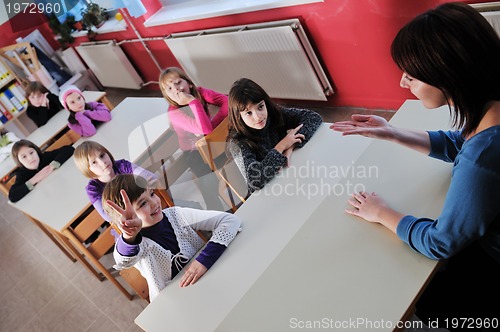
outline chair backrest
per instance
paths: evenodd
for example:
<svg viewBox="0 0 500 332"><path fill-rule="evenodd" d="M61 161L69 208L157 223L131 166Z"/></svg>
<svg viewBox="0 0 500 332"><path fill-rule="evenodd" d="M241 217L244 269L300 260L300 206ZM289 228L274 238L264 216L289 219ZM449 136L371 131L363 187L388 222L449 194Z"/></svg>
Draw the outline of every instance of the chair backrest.
<svg viewBox="0 0 500 332"><path fill-rule="evenodd" d="M235 213L236 210L250 195L247 184L244 177L241 173L234 160L228 160L224 165L218 172L219 176L222 178L226 185L231 207Z"/></svg>
<svg viewBox="0 0 500 332"><path fill-rule="evenodd" d="M228 132L228 117L226 117L211 133L206 135L202 138L198 140L195 144L199 152L203 159L215 173L219 168L215 160L222 155L225 154L226 148L226 140Z"/></svg>
<svg viewBox="0 0 500 332"><path fill-rule="evenodd" d="M149 288L146 280L135 267L131 267L126 269L120 270L119 274L131 287L136 293L140 297L145 301L150 302L149 293ZM121 234L121 231L113 222L109 228L113 228L117 234Z"/></svg>
<svg viewBox="0 0 500 332"><path fill-rule="evenodd" d="M59 148L66 145L71 145L75 143L80 137L77 133L71 130L69 130L60 137L58 138L48 146L45 150L46 151L51 151Z"/></svg>
<svg viewBox="0 0 500 332"><path fill-rule="evenodd" d="M185 156L179 149L178 137L174 129L168 128L159 140L150 145L146 152L137 158L135 163L153 173L158 175L160 182L160 188L168 190L169 186L175 182L188 168Z"/></svg>

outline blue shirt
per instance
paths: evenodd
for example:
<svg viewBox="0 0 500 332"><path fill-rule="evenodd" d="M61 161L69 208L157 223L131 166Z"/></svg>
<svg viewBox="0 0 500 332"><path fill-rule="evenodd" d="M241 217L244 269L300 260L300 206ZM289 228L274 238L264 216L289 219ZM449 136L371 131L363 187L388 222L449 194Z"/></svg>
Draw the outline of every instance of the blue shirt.
<svg viewBox="0 0 500 332"><path fill-rule="evenodd" d="M478 240L482 247L495 259L500 263L500 126L496 125L480 132L466 141L459 131L445 131L428 132L431 143L431 152L429 156L448 162L454 162L451 181L441 214L436 220L406 216L401 219L396 230L398 236L415 250L433 259L445 259L452 256L471 243Z"/></svg>

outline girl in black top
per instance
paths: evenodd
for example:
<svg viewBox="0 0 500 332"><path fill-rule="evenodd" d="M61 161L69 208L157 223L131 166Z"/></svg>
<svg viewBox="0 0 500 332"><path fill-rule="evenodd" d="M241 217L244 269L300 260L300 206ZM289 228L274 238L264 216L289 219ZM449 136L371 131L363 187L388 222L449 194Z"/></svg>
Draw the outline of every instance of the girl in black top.
<svg viewBox="0 0 500 332"><path fill-rule="evenodd" d="M39 127L45 125L51 117L52 117L63 108L59 100L58 96L49 92L40 82L34 81L36 82L30 82L26 90L26 97L28 100L27 116Z"/></svg>
<svg viewBox="0 0 500 332"><path fill-rule="evenodd" d="M12 148L12 157L19 167L15 172L16 179L9 192L9 200L12 202L17 202L34 189L35 185L44 179L68 159L72 156L74 149L72 146L68 145L55 150L42 153L39 147L30 141L24 139L16 142Z"/></svg>

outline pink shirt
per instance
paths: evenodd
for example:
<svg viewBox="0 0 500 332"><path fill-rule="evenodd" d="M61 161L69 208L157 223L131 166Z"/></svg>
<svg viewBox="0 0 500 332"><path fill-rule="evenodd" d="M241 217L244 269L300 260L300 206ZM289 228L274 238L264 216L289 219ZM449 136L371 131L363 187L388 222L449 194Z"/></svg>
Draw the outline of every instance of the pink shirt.
<svg viewBox="0 0 500 332"><path fill-rule="evenodd" d="M193 100L187 105L179 108L173 105L169 105L168 113L170 121L178 136L180 149L184 151L196 149L195 142L203 136L212 132L213 128L219 125L228 114L228 97L215 91L199 87L197 89L206 102L220 108L216 115L211 120L203 107L201 102L197 99Z"/></svg>

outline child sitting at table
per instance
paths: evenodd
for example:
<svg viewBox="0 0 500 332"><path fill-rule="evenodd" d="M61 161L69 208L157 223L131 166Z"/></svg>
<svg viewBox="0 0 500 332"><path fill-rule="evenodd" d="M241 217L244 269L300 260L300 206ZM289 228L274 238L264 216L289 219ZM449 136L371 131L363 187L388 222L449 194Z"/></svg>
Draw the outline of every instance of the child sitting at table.
<svg viewBox="0 0 500 332"><path fill-rule="evenodd" d="M94 135L96 132L96 123L103 122L107 122L111 120L111 115L110 111L103 103L97 102L86 102L82 93L76 86L70 85L60 93L59 99L64 108L70 112L68 119L68 127L84 137L88 137Z"/></svg>
<svg viewBox="0 0 500 332"><path fill-rule="evenodd" d="M85 189L90 201L105 221L112 221L104 210L102 204L102 193L106 184L119 174L129 174L140 175L146 178L150 184L156 183L157 179L156 175L136 165L125 159L115 160L112 154L102 145L94 141L85 141L75 149L74 156L75 163L84 176L90 179Z"/></svg>
<svg viewBox="0 0 500 332"><path fill-rule="evenodd" d="M169 102L168 115L173 128L177 134L180 148L185 156L190 169L197 178L201 193L208 209L224 210L218 196L219 183L217 178L201 156L195 145L196 141L205 135L210 133L226 118L228 110L228 100L226 95L201 87L197 87L182 69L175 67L169 67L162 72L159 78L160 88L165 99ZM219 108L218 112L211 118L208 107L210 104Z"/></svg>
<svg viewBox="0 0 500 332"><path fill-rule="evenodd" d="M44 85L37 81L31 81L26 88L26 97L28 101L27 116L39 127L45 125L48 121L51 118L63 108L57 95L49 92Z"/></svg>
<svg viewBox="0 0 500 332"><path fill-rule="evenodd" d="M229 94L229 117L228 150L234 159L241 172L245 177L250 192L260 189L276 175L282 167L290 164L290 159L293 149L302 147L312 136L322 122L321 116L316 112L304 109L281 107L273 102L263 88L253 81L246 78L241 78L232 85Z"/></svg>
<svg viewBox="0 0 500 332"><path fill-rule="evenodd" d="M148 185L147 181L143 177L126 174L118 175L105 186L103 194L103 201L104 209L122 232L115 245L114 257L116 262L115 269L123 269L135 266L147 280L151 302L158 294L188 263L205 244L195 231L200 230L212 231L212 235L206 246L186 270L179 282L179 287L186 287L195 283L214 264L237 234L240 229L240 219L235 215L218 211L198 210L189 208L173 207L162 210L159 198Z"/></svg>
<svg viewBox="0 0 500 332"><path fill-rule="evenodd" d="M35 185L50 175L56 169L73 155L74 149L72 146L68 145L55 150L42 152L39 147L29 140L21 139L14 144L12 148L12 158L19 167L15 173L16 179L9 191L9 201L16 202L20 200L34 189Z"/></svg>

